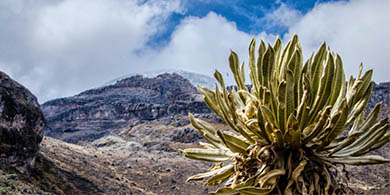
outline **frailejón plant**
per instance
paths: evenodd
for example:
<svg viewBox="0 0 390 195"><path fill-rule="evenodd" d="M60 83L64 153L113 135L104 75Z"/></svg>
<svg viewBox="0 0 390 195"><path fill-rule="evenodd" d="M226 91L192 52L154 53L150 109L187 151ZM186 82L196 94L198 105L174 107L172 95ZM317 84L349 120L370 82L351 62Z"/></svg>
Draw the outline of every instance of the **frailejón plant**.
<svg viewBox="0 0 390 195"><path fill-rule="evenodd" d="M204 148L192 148L181 150L184 156L192 159L212 162L215 164L206 172L191 176L188 181L207 179L204 185L224 185L214 193L219 194L334 194L345 193L349 190L347 181L348 176L344 165L361 165L386 163L390 160L369 153L389 142L390 136L388 118L377 121L381 106L379 103L366 116L364 111L369 100L373 86L372 75L373 71L369 70L362 75L362 64L356 79L352 76L346 84L341 57L337 54L330 51L324 42L319 49L303 64L302 48L295 34L282 51L281 39L277 38L273 46L261 42L257 51L257 60L255 38L251 42L249 48L249 74L251 86L245 85L244 63L240 64L237 54L232 51L229 57L229 63L237 85L228 90L220 72L216 71L214 75L220 85L213 90L197 86L209 108L225 121L232 131L219 131L206 122L195 118L190 114L190 122L209 143L199 143Z"/></svg>

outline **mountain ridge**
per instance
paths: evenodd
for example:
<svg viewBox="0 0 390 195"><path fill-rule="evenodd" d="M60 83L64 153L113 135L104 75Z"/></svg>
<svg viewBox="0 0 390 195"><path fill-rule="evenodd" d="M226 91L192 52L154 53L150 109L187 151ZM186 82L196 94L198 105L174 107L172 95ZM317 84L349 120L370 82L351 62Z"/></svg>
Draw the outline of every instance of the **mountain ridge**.
<svg viewBox="0 0 390 195"><path fill-rule="evenodd" d="M177 74L188 80L192 85L196 86L198 85L210 88L214 88L215 86L215 79L209 76L202 74L183 70L177 69L161 69L159 70L142 72L138 73L134 73L119 77L110 81L105 83L102 87L115 84L115 83L124 79L139 75L140 75L146 78L153 78L158 76L159 75L167 73L170 74L176 73Z"/></svg>

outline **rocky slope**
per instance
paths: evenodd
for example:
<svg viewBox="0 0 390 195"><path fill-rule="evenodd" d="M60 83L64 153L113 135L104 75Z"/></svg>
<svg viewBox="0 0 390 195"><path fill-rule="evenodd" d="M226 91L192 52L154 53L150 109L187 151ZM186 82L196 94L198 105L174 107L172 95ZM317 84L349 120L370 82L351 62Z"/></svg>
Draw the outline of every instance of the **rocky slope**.
<svg viewBox="0 0 390 195"><path fill-rule="evenodd" d="M43 141L40 156L37 160L36 176L34 180L40 185L40 189L46 192L64 194L120 194L207 194L214 191L215 187L203 186L199 184L186 182L186 178L196 173L205 172L211 165L200 161L189 160L183 157L177 150L192 147L196 147L200 141L204 141L191 126L187 121L187 117L179 115L171 119L163 118L156 120L142 121L130 128L118 131L109 136L105 136L90 143L86 143L82 146L68 143L53 138L45 137ZM373 194L385 194L390 187L389 182L390 169L389 165L377 165L375 166L347 167L350 171L351 185L356 193ZM196 116L206 120L218 129L227 130L226 126L216 121L208 114L199 114ZM380 154L390 159L389 145ZM67 186L61 185L65 183Z"/></svg>
<svg viewBox="0 0 390 195"><path fill-rule="evenodd" d="M163 124L158 120L141 122L130 129L125 129L114 135L103 137L83 146L64 142L54 138L44 137L41 146L41 150L36 160L36 164L29 178L19 174L5 173L0 179L0 194L62 194L151 194L206 194L216 188L185 182L186 178L201 171L207 171L210 164L202 162L198 162L184 158L177 150L195 146L201 139L193 129L188 124L177 122L185 120L183 116L178 116L169 123ZM205 114L202 118L209 118ZM212 119L208 121L215 123Z"/></svg>
<svg viewBox="0 0 390 195"><path fill-rule="evenodd" d="M29 174L29 168L34 165L35 157L39 150L39 145L42 139L43 129L45 125L45 120L35 96L28 90L4 73L0 71L0 168L10 170L16 170L21 173L25 174Z"/></svg>
<svg viewBox="0 0 390 195"><path fill-rule="evenodd" d="M384 83L376 84L375 83L373 90L371 100L370 102L372 103L379 102L383 102L383 107L390 107L390 82L382 82Z"/></svg>
<svg viewBox="0 0 390 195"><path fill-rule="evenodd" d="M163 117L181 114L185 115L189 112L196 113L208 113L209 109L202 101L197 93L195 88L189 81L175 73L173 74L163 74L153 78L149 78L138 75L118 81L114 84L96 89L89 90L72 97L52 100L47 102L42 105L42 109L48 122L48 124L45 130L45 135L57 138L72 143L78 143L84 141L91 141L104 136L115 130L131 127L140 120L154 120Z"/></svg>

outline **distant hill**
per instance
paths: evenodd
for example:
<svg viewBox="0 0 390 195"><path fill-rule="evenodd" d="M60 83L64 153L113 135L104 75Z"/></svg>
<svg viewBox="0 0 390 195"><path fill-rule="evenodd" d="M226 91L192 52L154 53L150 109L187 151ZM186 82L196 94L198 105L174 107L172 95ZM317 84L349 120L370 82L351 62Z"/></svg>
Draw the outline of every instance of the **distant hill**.
<svg viewBox="0 0 390 195"><path fill-rule="evenodd" d="M175 73L181 76L189 81L192 85L196 86L198 85L210 88L215 88L215 86L216 80L213 78L209 76L197 73L182 70L168 69L159 69L161 70L143 72L139 73L135 73L120 77L106 83L105 86L114 84L118 81L138 75L142 75L144 77L149 78L153 78L158 76L159 75L166 73L172 74Z"/></svg>

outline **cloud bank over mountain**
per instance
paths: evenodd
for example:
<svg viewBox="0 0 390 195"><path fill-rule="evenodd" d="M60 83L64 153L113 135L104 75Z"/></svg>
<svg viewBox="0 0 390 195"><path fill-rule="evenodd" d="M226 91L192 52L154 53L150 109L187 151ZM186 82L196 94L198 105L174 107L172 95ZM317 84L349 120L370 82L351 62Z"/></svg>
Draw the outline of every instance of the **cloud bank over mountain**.
<svg viewBox="0 0 390 195"><path fill-rule="evenodd" d="M281 33L281 38L286 42L295 32L299 35L305 56L308 57L324 41L343 58L346 75L356 74L360 62L365 63L365 69L374 68L374 80L378 82L387 81L389 71L390 27L387 21L390 17L390 3L385 0L365 0L326 2L317 3L307 11L300 10L287 3L278 1L273 4L274 9L264 12L263 16L257 18L251 17L251 23L246 30L238 27L240 20L235 21L212 9L206 11L206 15L194 16L188 11L191 1L169 0L128 1L118 0L111 1L97 0L92 2L87 0L24 1L20 0L5 0L0 2L0 22L3 26L0 36L0 70L5 71L37 94L41 102L57 97L69 96L86 89L100 85L114 78L132 73L150 71L157 69L180 69L210 75L217 69L225 75L230 75L227 59L230 48L237 52L243 61L247 61L247 49L250 39L255 36L273 44L276 33ZM166 33L169 28L172 32L163 37L161 43L152 44L156 36ZM260 27L255 32L253 26ZM234 5L237 11L240 5Z"/></svg>

